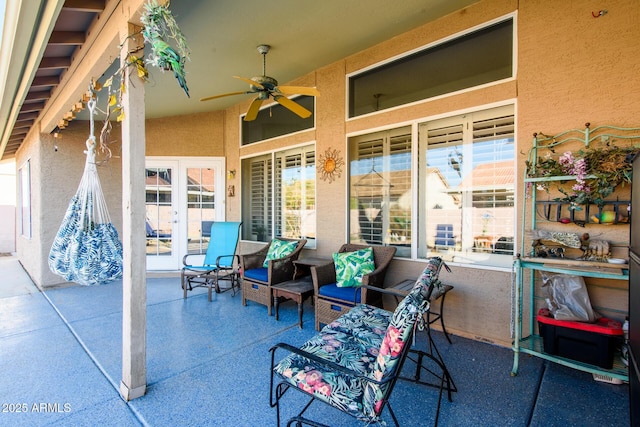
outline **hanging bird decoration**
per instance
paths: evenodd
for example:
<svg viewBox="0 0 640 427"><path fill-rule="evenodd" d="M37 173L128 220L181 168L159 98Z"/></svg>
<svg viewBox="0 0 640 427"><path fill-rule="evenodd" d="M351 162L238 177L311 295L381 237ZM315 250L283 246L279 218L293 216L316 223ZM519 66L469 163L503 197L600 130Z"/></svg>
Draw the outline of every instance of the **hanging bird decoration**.
<svg viewBox="0 0 640 427"><path fill-rule="evenodd" d="M459 175L457 176L461 176L461 169L462 155L456 150L455 154L451 152L449 153L448 158L449 166Z"/></svg>
<svg viewBox="0 0 640 427"><path fill-rule="evenodd" d="M186 42L186 39L179 28L169 8L170 0L160 6L155 0L151 0L145 5L141 20L144 26L142 33L146 42L150 45L152 51L146 62L164 71L173 71L174 75L185 92L188 97L190 97L188 87L186 82L184 65L189 56L190 52ZM173 40L176 46L175 48L168 43L167 40Z"/></svg>

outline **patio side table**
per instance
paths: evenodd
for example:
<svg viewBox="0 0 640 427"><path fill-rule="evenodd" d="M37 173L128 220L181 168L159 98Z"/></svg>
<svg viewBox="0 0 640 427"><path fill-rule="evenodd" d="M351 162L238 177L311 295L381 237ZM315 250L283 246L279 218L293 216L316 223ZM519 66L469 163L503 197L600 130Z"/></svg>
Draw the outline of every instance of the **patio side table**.
<svg viewBox="0 0 640 427"><path fill-rule="evenodd" d="M443 332L448 342L451 344L452 342L446 329L444 322L443 315L444 305L446 294L454 288L454 286L444 284L439 288L435 287L430 299L430 304L437 300L440 300L438 313L431 310L427 313L427 323L428 327L433 323L439 320ZM391 289L397 290L405 296L409 293L416 281L415 280L407 279L392 286Z"/></svg>
<svg viewBox="0 0 640 427"><path fill-rule="evenodd" d="M279 305L281 301L290 300L297 302L298 306L299 326L302 330L303 326L303 302L309 297L313 295L314 289L312 279L310 275L309 275L275 285L272 286L273 298L275 313L275 319L279 321Z"/></svg>
<svg viewBox="0 0 640 427"><path fill-rule="evenodd" d="M311 267L315 266L324 265L332 262L332 259L328 258L321 258L310 257L294 260L293 263L295 268L294 275L294 280L304 276L309 276L311 273Z"/></svg>

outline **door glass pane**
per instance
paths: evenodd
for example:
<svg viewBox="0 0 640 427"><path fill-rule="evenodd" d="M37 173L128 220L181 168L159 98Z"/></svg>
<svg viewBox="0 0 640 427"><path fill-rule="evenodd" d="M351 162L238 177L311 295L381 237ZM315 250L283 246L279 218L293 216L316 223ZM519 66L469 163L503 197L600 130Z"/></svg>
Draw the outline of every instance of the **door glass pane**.
<svg viewBox="0 0 640 427"><path fill-rule="evenodd" d="M187 168L187 219L188 223L187 227L188 249L188 254L201 254L206 253L210 236L210 229L215 217L215 188L214 184L215 178L215 172L213 168Z"/></svg>
<svg viewBox="0 0 640 427"><path fill-rule="evenodd" d="M172 227L173 223L172 200L172 169L168 168L146 168L146 246L148 255L172 255Z"/></svg>

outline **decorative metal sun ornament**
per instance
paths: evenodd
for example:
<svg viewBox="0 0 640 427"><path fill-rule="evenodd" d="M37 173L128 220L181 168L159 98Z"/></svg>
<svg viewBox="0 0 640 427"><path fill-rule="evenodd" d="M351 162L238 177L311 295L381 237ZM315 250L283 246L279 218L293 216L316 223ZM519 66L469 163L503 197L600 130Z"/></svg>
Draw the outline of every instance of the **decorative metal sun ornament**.
<svg viewBox="0 0 640 427"><path fill-rule="evenodd" d="M330 183L341 176L342 170L342 166L344 166L344 161L338 149L334 149L328 148L324 153L320 155L317 168L321 179Z"/></svg>

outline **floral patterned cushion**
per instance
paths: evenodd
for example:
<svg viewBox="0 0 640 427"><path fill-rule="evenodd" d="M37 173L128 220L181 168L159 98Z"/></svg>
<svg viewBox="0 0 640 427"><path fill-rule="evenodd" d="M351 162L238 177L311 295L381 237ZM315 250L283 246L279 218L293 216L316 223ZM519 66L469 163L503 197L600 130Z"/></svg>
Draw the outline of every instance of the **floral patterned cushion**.
<svg viewBox="0 0 640 427"><path fill-rule="evenodd" d="M334 362L372 380L384 380L395 373L402 352L410 343L409 338L417 320L428 307L427 294L431 282L436 279L442 263L439 258L433 258L410 292L392 313L382 309L366 305L358 305L332 323L325 326L320 333L302 345L301 349L313 354L323 359ZM392 381L381 384L374 383L364 378L338 371L297 354L292 354L282 359L273 370L292 386L300 389L329 404L366 422L378 421Z"/></svg>
<svg viewBox="0 0 640 427"><path fill-rule="evenodd" d="M296 241L286 241L275 238L271 241L263 266L264 268L268 268L268 262L271 260L284 258L294 252L297 246L298 242Z"/></svg>
<svg viewBox="0 0 640 427"><path fill-rule="evenodd" d="M293 354L281 360L274 370L279 374L289 383L343 411L359 418L375 416L372 411L375 402L369 401L371 393L365 393L368 380L329 369L302 356ZM373 370L374 364L378 354L384 333L377 335L372 333L361 336L334 330L325 327L319 334L305 343L301 348L306 351L350 369L362 375L369 375ZM372 307L378 311L385 311L378 308Z"/></svg>
<svg viewBox="0 0 640 427"><path fill-rule="evenodd" d="M330 330L337 331L359 337L365 337L364 339L372 342L376 341L378 348L382 343L382 339L391 320L392 313L366 304L361 304L353 308L326 326L323 330Z"/></svg>
<svg viewBox="0 0 640 427"><path fill-rule="evenodd" d="M370 247L351 252L334 253L333 257L336 273L336 285L339 287L359 287L362 283L363 276L374 271L375 267L373 249Z"/></svg>

